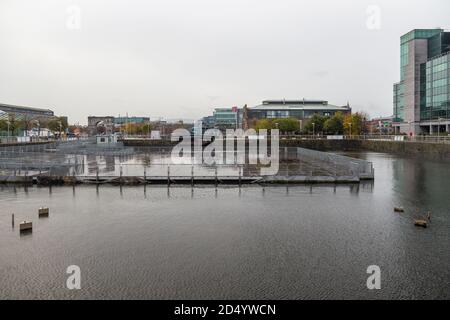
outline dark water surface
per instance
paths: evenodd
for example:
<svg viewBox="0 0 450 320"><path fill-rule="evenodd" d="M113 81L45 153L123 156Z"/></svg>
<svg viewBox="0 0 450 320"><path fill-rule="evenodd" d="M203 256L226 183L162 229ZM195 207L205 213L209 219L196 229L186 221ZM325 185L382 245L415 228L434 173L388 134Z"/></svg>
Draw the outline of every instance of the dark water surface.
<svg viewBox="0 0 450 320"><path fill-rule="evenodd" d="M376 182L349 186L280 186L263 188L259 186L233 187L187 187L124 187L102 186L52 187L0 187L0 298L129 298L228 299L388 298L411 299L450 298L450 164L420 160L399 158L384 154L363 153L355 155L374 162ZM382 276L382 290L370 291L366 286L368 265L380 265ZM73 291L66 289L66 267L77 264L81 269L81 290ZM414 227L411 219L425 215L428 210L432 210L432 224L427 230ZM20 236L18 229L18 220L33 220L34 233ZM49 218L37 219L37 208L47 206L51 209ZM402 214L392 212L395 205L404 207L407 211ZM11 212L16 214L16 229L11 229Z"/></svg>

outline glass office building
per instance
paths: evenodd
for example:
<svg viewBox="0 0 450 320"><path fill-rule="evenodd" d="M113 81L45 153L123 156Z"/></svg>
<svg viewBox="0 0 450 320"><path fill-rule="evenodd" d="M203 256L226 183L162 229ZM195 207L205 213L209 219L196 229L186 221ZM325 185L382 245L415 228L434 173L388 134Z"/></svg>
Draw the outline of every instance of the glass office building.
<svg viewBox="0 0 450 320"><path fill-rule="evenodd" d="M150 118L148 117L137 117L133 116L131 117L115 117L114 119L114 123L115 125L134 124L145 124L150 122Z"/></svg>
<svg viewBox="0 0 450 320"><path fill-rule="evenodd" d="M411 134L424 133L434 133L438 131L448 131L450 123L449 112L449 79L450 75L449 70L450 33L440 29L418 29L410 32L401 37L400 58L400 81L393 86L393 104L394 126L396 133L407 133Z"/></svg>
<svg viewBox="0 0 450 320"><path fill-rule="evenodd" d="M238 109L237 107L234 107L230 108L217 108L215 109L213 114L215 127L216 127L220 129L235 129L239 127L238 120Z"/></svg>

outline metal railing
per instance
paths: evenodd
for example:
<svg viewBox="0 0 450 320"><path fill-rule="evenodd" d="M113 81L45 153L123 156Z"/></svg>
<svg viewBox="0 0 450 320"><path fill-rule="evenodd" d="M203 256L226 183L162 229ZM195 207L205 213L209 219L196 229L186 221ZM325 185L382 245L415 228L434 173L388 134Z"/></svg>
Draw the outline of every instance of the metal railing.
<svg viewBox="0 0 450 320"><path fill-rule="evenodd" d="M439 143L450 143L450 136L443 134L441 135L417 135L413 136L401 135L384 135L376 134L354 135L326 135L322 134L310 135L299 135L295 134L289 135L283 134L279 136L280 141L293 140L363 140L386 141L394 141L399 142L403 141L408 142L416 142ZM130 136L123 137L123 139L136 140L152 140L169 141L171 140L170 136L161 137L161 139L151 139L145 135L128 135Z"/></svg>
<svg viewBox="0 0 450 320"><path fill-rule="evenodd" d="M415 135L417 136L395 135L377 135L372 135L313 135L281 135L280 138L281 141L290 140L361 140L384 141L407 142L415 142L438 143L450 143L450 136L445 135L437 136L438 135L429 136Z"/></svg>
<svg viewBox="0 0 450 320"><path fill-rule="evenodd" d="M302 148L297 148L297 152L298 158L304 161L316 162L320 161L322 163L322 167L327 168L336 176L341 175L347 175L361 179L374 179L374 171L373 164L368 161L349 157L332 153L324 152Z"/></svg>
<svg viewBox="0 0 450 320"><path fill-rule="evenodd" d="M7 182L12 177L75 177L87 179L110 179L132 177L141 179L147 177L158 179L181 179L198 178L219 179L232 178L236 180L242 178L263 178L260 164L249 164L250 154L245 154L249 161L245 164L239 164L242 153L231 151L234 164L218 165L197 164L194 159L202 159L200 154L193 154L180 164L174 164L171 157L171 148L143 148L125 147L120 144L113 146L99 146L89 140L77 140L73 141L58 141L45 144L7 146L0 148L0 177ZM349 177L357 179L373 179L372 163L365 161L308 149L283 147L279 154L279 171L269 177L273 180L294 180L303 177ZM228 152L223 158L229 159Z"/></svg>

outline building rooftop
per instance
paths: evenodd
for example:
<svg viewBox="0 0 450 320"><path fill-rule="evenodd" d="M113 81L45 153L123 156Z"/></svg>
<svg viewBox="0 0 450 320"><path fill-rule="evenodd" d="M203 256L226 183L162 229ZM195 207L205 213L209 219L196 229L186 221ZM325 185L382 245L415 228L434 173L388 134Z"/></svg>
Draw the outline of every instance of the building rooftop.
<svg viewBox="0 0 450 320"><path fill-rule="evenodd" d="M23 106L12 105L0 103L0 110L7 109L14 109L18 111L29 112L53 112L52 110L48 109L44 109L31 107Z"/></svg>
<svg viewBox="0 0 450 320"><path fill-rule="evenodd" d="M444 32L444 30L439 28L434 28L436 29L414 29L410 31L402 36L401 37L401 44L403 44L409 41L416 39L427 39L433 36L442 32Z"/></svg>
<svg viewBox="0 0 450 320"><path fill-rule="evenodd" d="M267 100L263 101L261 105L250 108L252 110L323 110L323 109L339 111L346 111L350 110L350 106L338 106L329 104L328 101L322 100L305 100L307 99L299 100L287 100L284 99L280 100Z"/></svg>

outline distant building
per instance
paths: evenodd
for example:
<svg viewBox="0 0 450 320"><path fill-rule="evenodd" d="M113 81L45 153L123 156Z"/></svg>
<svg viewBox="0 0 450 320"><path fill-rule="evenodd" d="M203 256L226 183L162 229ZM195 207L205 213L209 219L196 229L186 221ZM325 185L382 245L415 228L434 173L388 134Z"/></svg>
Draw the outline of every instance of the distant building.
<svg viewBox="0 0 450 320"><path fill-rule="evenodd" d="M214 128L215 126L215 120L214 116L205 116L207 117L203 117L201 121L202 121L202 124L203 128L208 129Z"/></svg>
<svg viewBox="0 0 450 320"><path fill-rule="evenodd" d="M150 122L150 118L148 117L139 117L133 116L131 117L115 117L114 119L114 123L115 125L134 124L145 124Z"/></svg>
<svg viewBox="0 0 450 320"><path fill-rule="evenodd" d="M20 106L5 104L0 104L0 119L7 119L12 116L17 120L21 120L44 119L50 119L55 117L54 112L49 109L43 109L31 107Z"/></svg>
<svg viewBox="0 0 450 320"><path fill-rule="evenodd" d="M105 134L106 133L112 133L114 130L114 117L112 116L89 116L88 119L88 129L89 135L95 135L101 133Z"/></svg>
<svg viewBox="0 0 450 320"><path fill-rule="evenodd" d="M213 115L214 121L214 127L221 129L234 129L239 128L239 109L236 107L233 107L229 108L215 108Z"/></svg>
<svg viewBox="0 0 450 320"><path fill-rule="evenodd" d="M343 106L332 105L327 102L329 101L319 100L281 100L266 100L262 102L262 104L248 109L248 120L257 119L294 118L301 120L310 119L315 113L323 116L332 116L337 112L341 112L344 114L351 113L351 109L349 105Z"/></svg>
<svg viewBox="0 0 450 320"><path fill-rule="evenodd" d="M393 86L393 108L395 132L412 134L425 133L433 133L445 131L450 131L450 33L440 29L416 29L402 36L400 43L400 81Z"/></svg>
<svg viewBox="0 0 450 320"><path fill-rule="evenodd" d="M390 116L391 117L383 117L375 118L371 119L368 123L368 133L373 134L378 134L389 135L394 133L393 121L394 117Z"/></svg>
<svg viewBox="0 0 450 320"><path fill-rule="evenodd" d="M349 105L343 106L330 105L327 101L319 100L264 100L261 105L249 108L246 104L243 108L234 107L222 108L215 108L212 116L202 117L203 129L217 128L222 130L229 129L248 129L252 120L286 118L294 118L300 121L308 119L315 114L326 116L332 116L338 112L345 114L351 113L351 109Z"/></svg>

